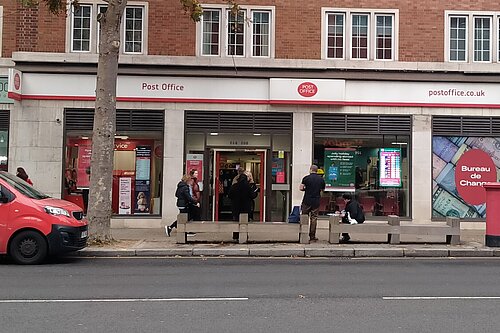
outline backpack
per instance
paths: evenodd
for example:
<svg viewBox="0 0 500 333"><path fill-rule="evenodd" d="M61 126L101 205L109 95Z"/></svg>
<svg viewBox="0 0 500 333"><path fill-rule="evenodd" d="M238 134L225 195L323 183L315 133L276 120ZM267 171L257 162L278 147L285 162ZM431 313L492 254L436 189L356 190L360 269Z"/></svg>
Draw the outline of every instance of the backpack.
<svg viewBox="0 0 500 333"><path fill-rule="evenodd" d="M288 222L291 223L300 223L300 207L298 206L294 206L291 213L288 218Z"/></svg>

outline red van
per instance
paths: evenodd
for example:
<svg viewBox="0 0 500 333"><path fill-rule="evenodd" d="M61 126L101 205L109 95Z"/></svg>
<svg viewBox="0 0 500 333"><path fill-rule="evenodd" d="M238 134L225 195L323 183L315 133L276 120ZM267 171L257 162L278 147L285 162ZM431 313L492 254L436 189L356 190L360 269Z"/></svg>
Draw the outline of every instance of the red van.
<svg viewBox="0 0 500 333"><path fill-rule="evenodd" d="M39 264L49 255L54 255L83 249L87 245L88 233L88 224L80 207L70 202L50 197L38 191L21 179L9 173L0 171L0 255L7 254L16 262L20 264Z"/></svg>

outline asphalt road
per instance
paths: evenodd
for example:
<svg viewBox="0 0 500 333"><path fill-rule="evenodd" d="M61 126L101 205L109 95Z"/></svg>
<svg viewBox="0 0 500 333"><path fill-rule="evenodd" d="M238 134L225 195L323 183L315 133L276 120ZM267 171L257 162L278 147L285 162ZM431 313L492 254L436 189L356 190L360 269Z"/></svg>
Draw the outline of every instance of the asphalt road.
<svg viewBox="0 0 500 333"><path fill-rule="evenodd" d="M500 261L493 259L402 259L390 260L368 259L255 259L146 258L122 259L89 258L69 259L38 266L17 266L6 263L0 264L0 332L273 332L497 332L500 321Z"/></svg>

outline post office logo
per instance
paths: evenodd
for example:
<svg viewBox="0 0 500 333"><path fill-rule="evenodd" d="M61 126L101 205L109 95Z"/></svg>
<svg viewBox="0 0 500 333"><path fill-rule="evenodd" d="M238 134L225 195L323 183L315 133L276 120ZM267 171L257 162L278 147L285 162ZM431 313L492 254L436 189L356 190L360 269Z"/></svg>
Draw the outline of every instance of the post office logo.
<svg viewBox="0 0 500 333"><path fill-rule="evenodd" d="M310 82L302 82L298 87L298 93L302 96L307 98L312 97L316 95L318 91L318 88L314 83Z"/></svg>

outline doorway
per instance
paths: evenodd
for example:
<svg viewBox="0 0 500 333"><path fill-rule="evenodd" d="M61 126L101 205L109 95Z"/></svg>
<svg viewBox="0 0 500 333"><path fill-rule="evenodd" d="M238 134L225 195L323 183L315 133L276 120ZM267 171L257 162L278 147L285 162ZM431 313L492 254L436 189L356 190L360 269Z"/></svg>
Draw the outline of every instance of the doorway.
<svg viewBox="0 0 500 333"><path fill-rule="evenodd" d="M214 150L212 157L213 158L212 169L214 173L212 188L214 189L213 194L212 216L214 221L225 221L232 220L231 200L229 197L229 191L234 179L237 174L240 167L246 171L251 173L254 181L259 191L257 196L254 200L253 211L249 219L255 221L264 221L265 203L265 161L266 154L265 150Z"/></svg>

